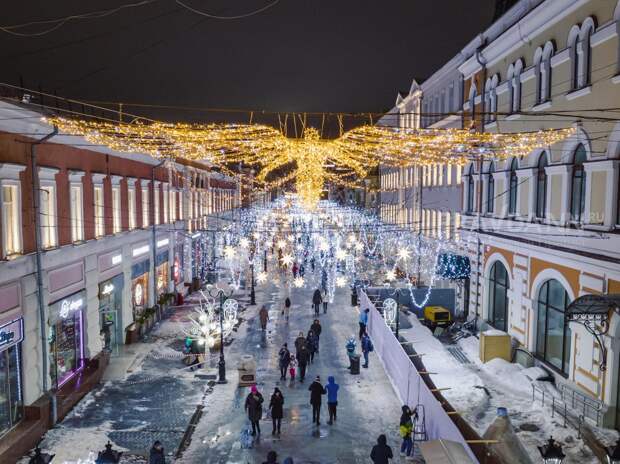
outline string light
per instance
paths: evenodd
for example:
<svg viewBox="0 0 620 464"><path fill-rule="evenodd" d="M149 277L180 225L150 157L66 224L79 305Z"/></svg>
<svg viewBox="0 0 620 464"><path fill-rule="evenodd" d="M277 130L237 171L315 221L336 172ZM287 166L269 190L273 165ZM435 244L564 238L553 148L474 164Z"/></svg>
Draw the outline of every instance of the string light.
<svg viewBox="0 0 620 464"><path fill-rule="evenodd" d="M228 166L241 163L258 168L255 180L267 189L278 187L294 180L300 201L308 210L316 207L327 181L338 185L362 187L360 183L379 164L401 167L417 165L448 164L463 165L473 157L482 156L492 159L504 159L526 155L536 148L552 145L573 134L575 129L571 128L524 133L483 133L459 129L410 129L373 126L363 126L351 130L334 140L321 139L316 129L307 126L301 139L288 138L272 127L254 124L194 124L154 122L147 124L139 120L129 123L49 117L46 122L57 125L64 133L82 136L91 143L107 146L117 151L146 153L158 158L182 158L207 161L229 172Z"/></svg>

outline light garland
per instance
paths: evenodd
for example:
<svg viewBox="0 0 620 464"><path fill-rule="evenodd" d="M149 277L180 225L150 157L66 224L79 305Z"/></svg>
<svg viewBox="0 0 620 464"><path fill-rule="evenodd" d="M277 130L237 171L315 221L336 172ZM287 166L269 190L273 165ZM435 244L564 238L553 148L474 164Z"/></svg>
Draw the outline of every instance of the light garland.
<svg viewBox="0 0 620 464"><path fill-rule="evenodd" d="M360 183L372 169L380 165L403 167L418 165L447 164L463 165L473 157L482 156L492 159L504 159L526 155L536 148L552 145L573 134L574 128L541 131L529 133L483 133L459 129L430 129L416 130L375 126L362 126L346 132L336 140L321 139L318 131L310 127L305 128L302 139L287 138L277 130L266 125L218 124L175 124L159 122L145 123L139 120L131 123L119 123L51 117L45 121L57 126L65 133L82 136L91 143L107 146L117 151L146 153L158 158L182 158L207 161L230 173L229 166L241 163L259 168L255 180L267 189L281 186L294 179L299 199L307 209L315 208L327 182L345 186L362 187Z"/></svg>

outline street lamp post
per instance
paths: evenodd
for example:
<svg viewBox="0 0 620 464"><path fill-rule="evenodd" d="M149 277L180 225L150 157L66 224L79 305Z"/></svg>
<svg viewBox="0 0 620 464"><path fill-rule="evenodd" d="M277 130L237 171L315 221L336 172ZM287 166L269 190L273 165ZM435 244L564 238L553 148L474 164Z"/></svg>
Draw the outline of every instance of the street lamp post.
<svg viewBox="0 0 620 464"><path fill-rule="evenodd" d="M256 305L255 296L255 289L254 268L254 259L252 259L251 264L251 282L250 301L250 305L253 305L252 306Z"/></svg>
<svg viewBox="0 0 620 464"><path fill-rule="evenodd" d="M212 298L219 297L219 308L220 330L220 358L218 364L219 378L218 383L222 384L227 383L226 376L224 349L224 329L223 325L224 319L224 313L223 306L225 301L231 296L234 291L232 288L227 295L224 289L216 287L207 290L209 294ZM212 292L214 288L216 292Z"/></svg>

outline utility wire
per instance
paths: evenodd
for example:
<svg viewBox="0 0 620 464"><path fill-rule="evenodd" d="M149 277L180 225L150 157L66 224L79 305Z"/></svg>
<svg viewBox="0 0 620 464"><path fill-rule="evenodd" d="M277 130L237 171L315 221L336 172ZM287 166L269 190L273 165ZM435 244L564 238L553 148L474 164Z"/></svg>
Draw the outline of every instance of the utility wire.
<svg viewBox="0 0 620 464"><path fill-rule="evenodd" d="M194 13L208 18L222 20L235 20L247 18L258 14L269 9L278 4L280 0L276 0L258 9L251 12L239 15L225 16L217 15L198 10L184 3L180 0L176 0L176 4L177 4Z"/></svg>

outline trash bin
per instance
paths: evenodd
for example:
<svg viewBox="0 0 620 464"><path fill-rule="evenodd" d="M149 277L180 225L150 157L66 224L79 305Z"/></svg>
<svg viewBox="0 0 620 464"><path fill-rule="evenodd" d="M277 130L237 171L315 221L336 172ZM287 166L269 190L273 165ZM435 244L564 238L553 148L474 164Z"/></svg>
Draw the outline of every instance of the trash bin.
<svg viewBox="0 0 620 464"><path fill-rule="evenodd" d="M238 365L239 377L239 387L250 386L256 384L256 361L252 355L243 355L240 360ZM358 372L359 370L359 362L358 364Z"/></svg>
<svg viewBox="0 0 620 464"><path fill-rule="evenodd" d="M356 287L353 287L351 293L351 306L357 306L358 304L358 298L357 291Z"/></svg>
<svg viewBox="0 0 620 464"><path fill-rule="evenodd" d="M352 375L359 375L360 373L360 364L361 356L358 354L356 354L350 357L351 367L350 371Z"/></svg>

